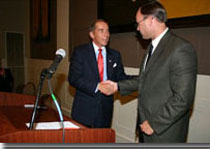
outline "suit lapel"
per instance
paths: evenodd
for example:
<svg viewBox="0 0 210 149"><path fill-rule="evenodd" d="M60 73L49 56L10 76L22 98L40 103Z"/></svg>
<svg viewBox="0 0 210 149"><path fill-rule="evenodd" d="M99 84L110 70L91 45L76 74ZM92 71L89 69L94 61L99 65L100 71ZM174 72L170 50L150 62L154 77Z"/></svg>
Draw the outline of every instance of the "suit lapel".
<svg viewBox="0 0 210 149"><path fill-rule="evenodd" d="M88 50L90 50L86 53L90 56L87 56L88 60L89 58L90 68L91 70L92 68L92 71L96 74L94 75L98 77L96 78L100 81L99 73L98 68L98 66L95 53L92 43L90 43L89 46Z"/></svg>
<svg viewBox="0 0 210 149"><path fill-rule="evenodd" d="M107 79L110 79L111 77L112 72L113 68L112 70L113 59L114 61L113 56L110 52L108 48L106 48L107 54L107 62L106 60L107 64Z"/></svg>
<svg viewBox="0 0 210 149"><path fill-rule="evenodd" d="M147 70L148 72L150 68L155 64L157 60L160 56L162 52L163 52L165 47L166 47L165 44L166 44L168 40L170 35L170 31L167 31L167 32L160 41L154 52L151 57L146 67L145 72L146 74ZM148 53L148 50L147 51Z"/></svg>
<svg viewBox="0 0 210 149"><path fill-rule="evenodd" d="M144 65L146 58L147 53L148 55L149 50L149 46L148 46L146 51L144 55L141 63L140 69L139 72L140 70L139 74L141 77L141 75L144 71Z"/></svg>

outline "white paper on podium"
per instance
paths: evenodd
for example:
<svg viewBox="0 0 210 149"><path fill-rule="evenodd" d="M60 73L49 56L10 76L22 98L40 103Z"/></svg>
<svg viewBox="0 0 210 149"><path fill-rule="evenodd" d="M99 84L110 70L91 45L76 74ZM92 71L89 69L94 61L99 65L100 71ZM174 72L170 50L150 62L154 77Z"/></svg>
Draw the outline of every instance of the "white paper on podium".
<svg viewBox="0 0 210 149"><path fill-rule="evenodd" d="M37 123L34 123L34 126L35 130L48 130L57 129L61 129L62 127L62 126L61 122L41 122ZM67 129L65 128L70 129L79 129L80 127L76 125L69 121L64 121L64 128ZM26 123L26 126L29 127L30 125L30 123Z"/></svg>

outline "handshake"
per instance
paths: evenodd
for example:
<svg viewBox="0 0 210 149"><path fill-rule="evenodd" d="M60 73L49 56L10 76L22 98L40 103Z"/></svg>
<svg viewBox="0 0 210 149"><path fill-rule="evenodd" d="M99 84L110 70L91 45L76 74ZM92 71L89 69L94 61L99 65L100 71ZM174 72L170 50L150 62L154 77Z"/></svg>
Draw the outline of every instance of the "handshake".
<svg viewBox="0 0 210 149"><path fill-rule="evenodd" d="M100 82L98 86L98 90L102 93L106 95L110 95L113 94L118 91L118 87L117 83L109 80L102 82Z"/></svg>

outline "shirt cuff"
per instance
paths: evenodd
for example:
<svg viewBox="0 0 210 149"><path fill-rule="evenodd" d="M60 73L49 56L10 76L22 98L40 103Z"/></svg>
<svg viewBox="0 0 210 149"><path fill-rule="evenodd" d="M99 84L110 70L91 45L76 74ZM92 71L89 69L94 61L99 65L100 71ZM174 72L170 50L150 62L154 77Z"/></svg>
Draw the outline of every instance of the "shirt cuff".
<svg viewBox="0 0 210 149"><path fill-rule="evenodd" d="M95 93L99 92L98 91L98 87L99 83L98 82L96 89L95 88Z"/></svg>

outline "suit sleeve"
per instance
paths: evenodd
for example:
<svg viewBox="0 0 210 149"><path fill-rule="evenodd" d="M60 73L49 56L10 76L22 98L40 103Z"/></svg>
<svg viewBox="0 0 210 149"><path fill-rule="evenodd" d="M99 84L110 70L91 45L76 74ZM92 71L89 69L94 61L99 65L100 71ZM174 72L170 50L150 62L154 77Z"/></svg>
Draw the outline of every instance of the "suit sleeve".
<svg viewBox="0 0 210 149"><path fill-rule="evenodd" d="M68 78L69 83L78 90L90 95L94 95L95 94L95 90L97 86L98 82L96 82L96 79L92 79L95 77L91 77L89 78L85 77L84 72L85 74L84 65L84 54L83 54L77 49L75 49L72 55L70 63Z"/></svg>
<svg viewBox="0 0 210 149"><path fill-rule="evenodd" d="M125 80L118 82L119 91L121 95L127 95L138 90L139 82L139 77L134 77L131 79Z"/></svg>
<svg viewBox="0 0 210 149"><path fill-rule="evenodd" d="M173 95L167 99L167 102L161 106L158 110L149 117L148 120L151 126L155 131L158 134L162 132L168 128L179 119L188 112L192 105L194 100L194 96L196 83L197 67L197 58L196 53L192 46L189 44L185 44L180 48L175 50L172 56L170 64L170 70L169 74L170 80L170 86L173 93Z"/></svg>

